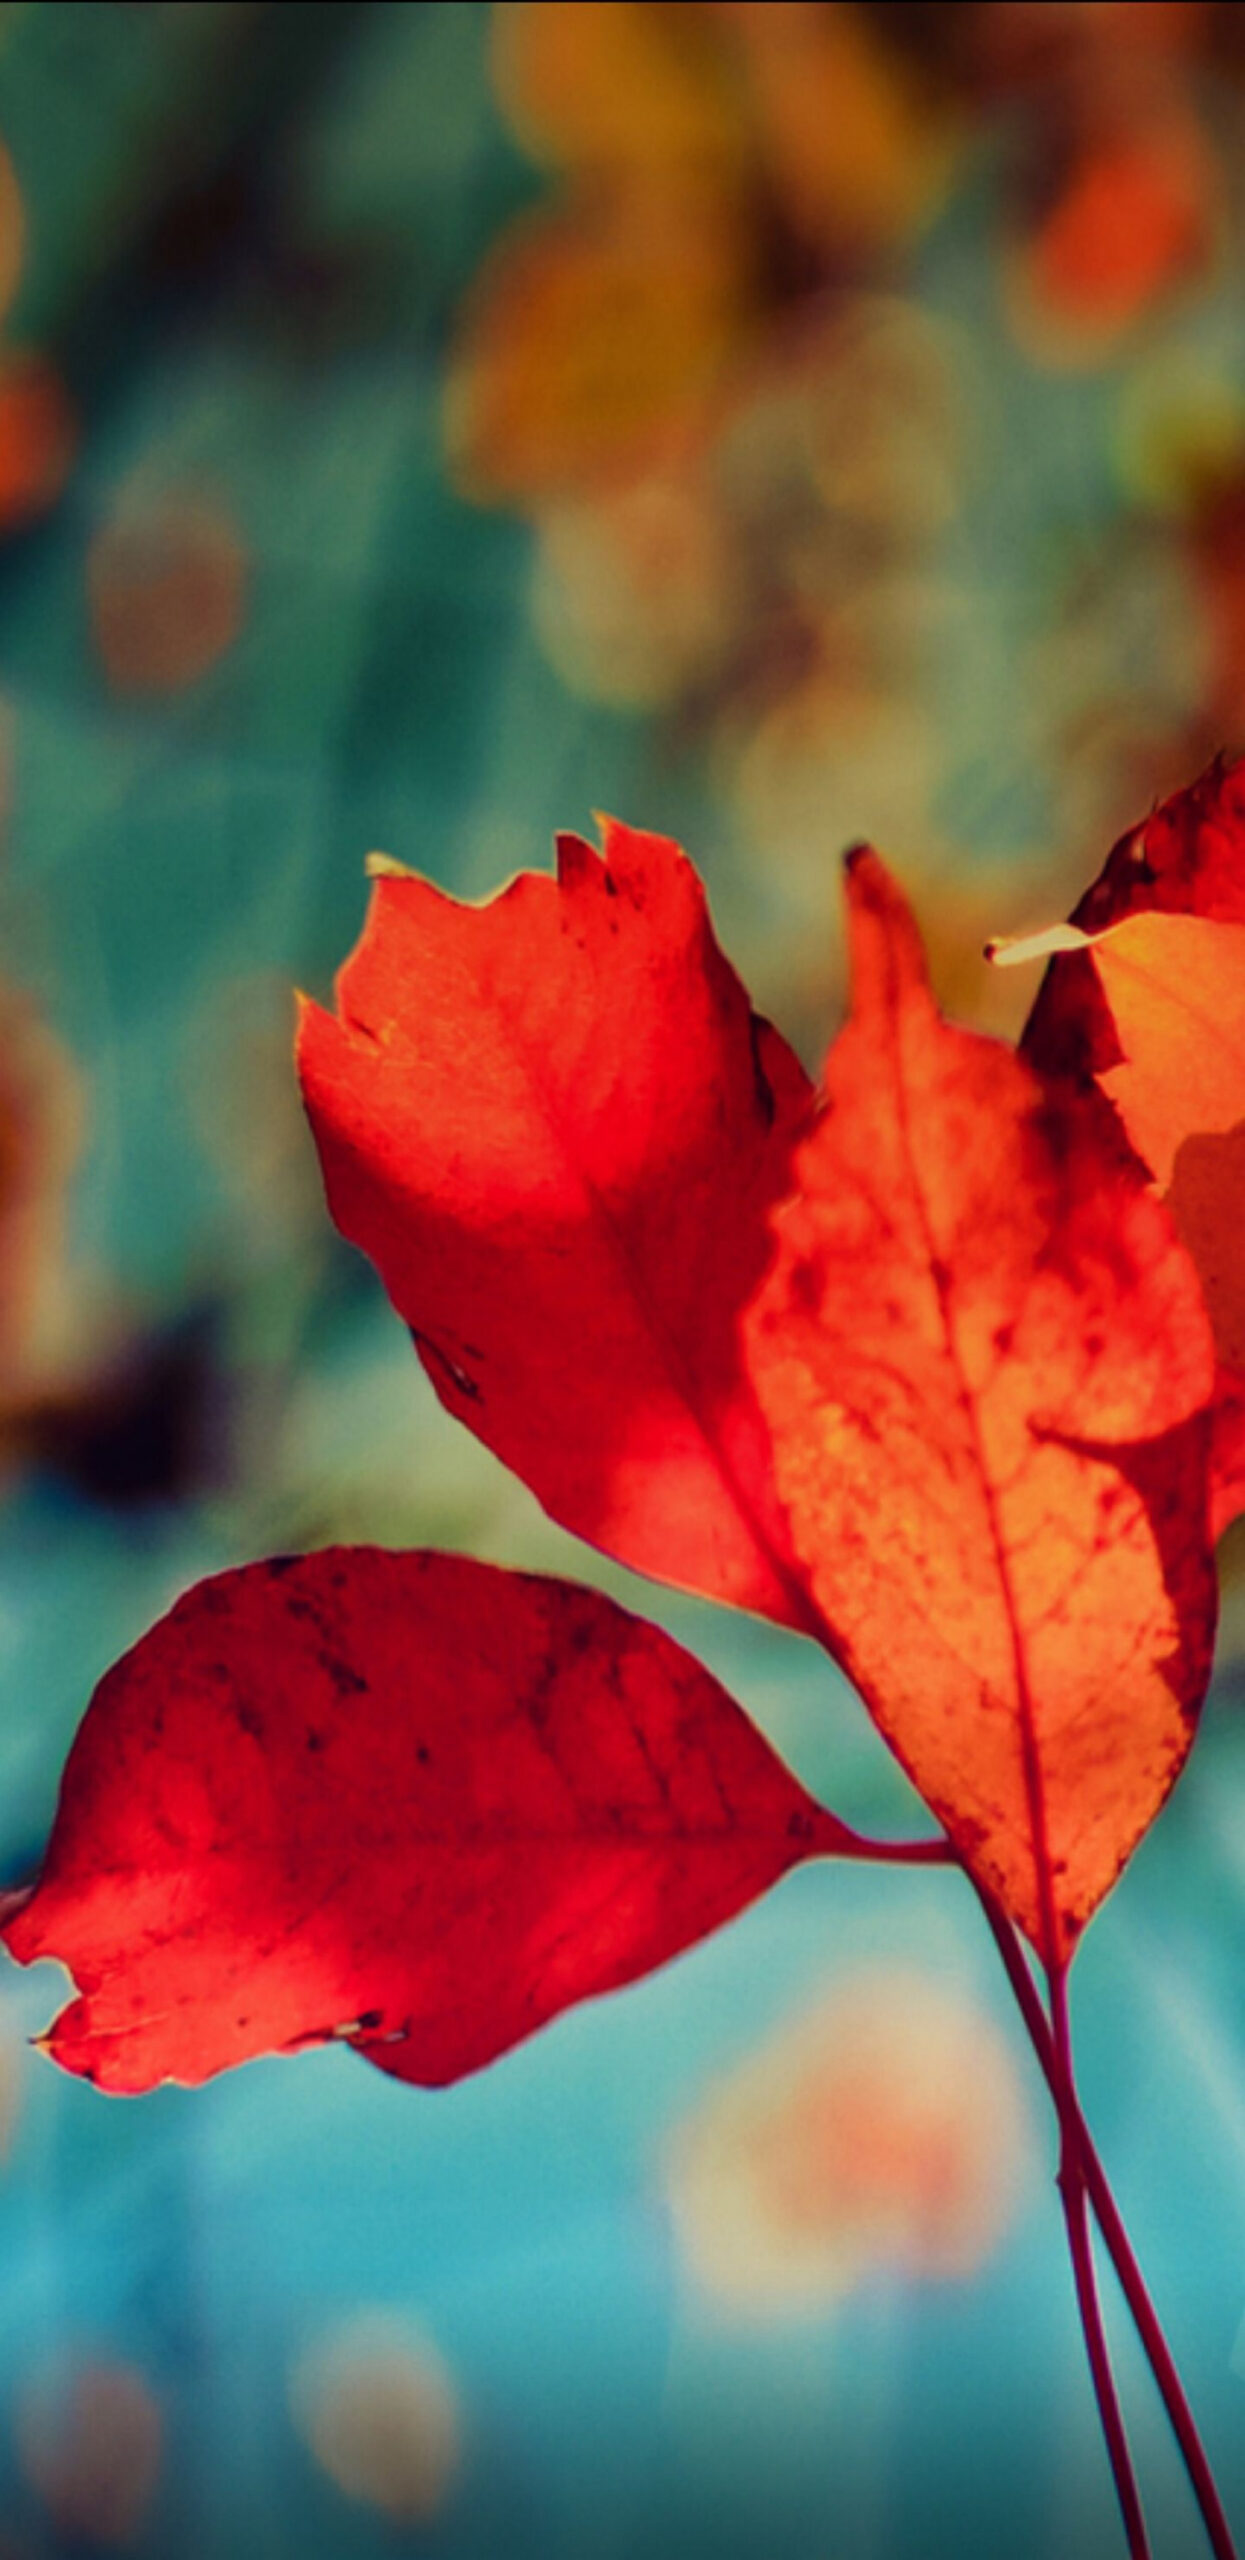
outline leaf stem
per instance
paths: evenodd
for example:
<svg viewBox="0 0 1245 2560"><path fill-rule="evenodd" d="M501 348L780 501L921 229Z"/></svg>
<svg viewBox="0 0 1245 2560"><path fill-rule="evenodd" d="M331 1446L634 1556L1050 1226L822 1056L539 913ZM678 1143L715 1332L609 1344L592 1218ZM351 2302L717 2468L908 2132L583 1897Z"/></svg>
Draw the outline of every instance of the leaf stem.
<svg viewBox="0 0 1245 2560"><path fill-rule="evenodd" d="M1060 2162L1057 2178L1064 2214L1079 2312L1099 2415L1123 2522L1131 2560L1150 2560L1150 2545L1109 2355L1098 2292L1086 2202L1086 2182L1077 2128L1068 2109L1060 2107ZM1049 1973L1053 2037L1065 2092L1074 2093L1065 1963Z"/></svg>
<svg viewBox="0 0 1245 2560"><path fill-rule="evenodd" d="M992 1895L974 1879L974 1885L998 1948L1033 2048L1054 2100L1063 2137L1074 2140L1088 2196L1174 2434L1216 2560L1238 2560L1234 2543L1214 2478L1169 2347L1070 2078L1065 2071L1019 1938Z"/></svg>
<svg viewBox="0 0 1245 2560"><path fill-rule="evenodd" d="M849 1853L840 1849L838 1853L879 1862L914 1866L958 1863L956 1853L948 1839L942 1834L914 1841L880 1841L866 1835L852 1834L854 1846Z"/></svg>

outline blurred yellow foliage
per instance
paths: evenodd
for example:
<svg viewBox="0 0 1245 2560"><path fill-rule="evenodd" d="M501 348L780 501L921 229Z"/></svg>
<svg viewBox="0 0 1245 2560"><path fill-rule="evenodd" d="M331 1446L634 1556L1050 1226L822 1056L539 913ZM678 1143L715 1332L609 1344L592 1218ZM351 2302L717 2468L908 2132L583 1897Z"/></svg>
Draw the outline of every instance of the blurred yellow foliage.
<svg viewBox="0 0 1245 2560"><path fill-rule="evenodd" d="M646 184L677 167L698 171L706 181L734 182L747 153L746 105L709 11L652 0L584 0L570 9L559 0L505 0L493 13L492 62L497 97L519 140L533 156L579 177L625 185Z"/></svg>
<svg viewBox="0 0 1245 2560"><path fill-rule="evenodd" d="M69 1180L79 1155L84 1107L79 1080L67 1056L26 995L0 982L0 1410L26 1391L47 1360L58 1360L65 1349L65 1233Z"/></svg>
<svg viewBox="0 0 1245 2560"><path fill-rule="evenodd" d="M949 130L909 70L848 1L766 0L765 6L662 5L662 0L596 0L568 9L557 0L517 0L495 12L494 65L499 98L521 140L565 181L557 207L519 220L495 250L468 304L447 398L449 449L463 485L477 498L539 502L651 458L662 439L685 437L778 316L909 230L934 201L948 162Z"/></svg>
<svg viewBox="0 0 1245 2560"><path fill-rule="evenodd" d="M524 220L505 239L477 286L447 393L447 434L457 474L467 493L486 501L534 502L626 475L696 428L728 361L744 344L753 313L745 242L729 205L707 206L695 192L666 185L633 207L625 223L599 205Z"/></svg>

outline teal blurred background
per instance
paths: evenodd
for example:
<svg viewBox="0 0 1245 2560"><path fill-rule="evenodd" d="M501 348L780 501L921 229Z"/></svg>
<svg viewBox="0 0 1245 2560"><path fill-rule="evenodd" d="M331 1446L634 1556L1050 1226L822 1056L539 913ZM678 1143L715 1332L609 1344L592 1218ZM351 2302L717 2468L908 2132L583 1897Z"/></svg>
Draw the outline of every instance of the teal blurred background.
<svg viewBox="0 0 1245 2560"><path fill-rule="evenodd" d="M0 1876L18 1883L37 1863L65 1750L97 1676L193 1578L258 1554L343 1539L442 1544L602 1581L701 1651L815 1787L861 1825L904 1826L907 1790L844 1683L795 1639L633 1582L560 1533L434 1402L371 1273L330 1231L289 1068L292 987L323 994L360 928L373 847L480 896L600 807L682 837L706 874L721 936L756 994L816 1063L838 1001L837 855L866 833L912 888L948 1001L987 1028L1014 1029L1032 990L978 962L983 936L1061 913L1127 823L1245 733L1245 86L1236 8L1128 6L99 5L0 9L0 1663ZM425 2550L443 2560L649 2553L1094 2560L1120 2544L1075 2323L1041 2095L971 1897L949 1875L810 1871L661 1977L568 2017L474 2082L426 2095L324 2051L131 2104L63 2079L27 2043L60 1996L52 1969L0 1981L0 2554L261 2560ZM1073 1990L1086 2100L1238 2526L1245 2531L1245 1778L1239 1602L1230 1578L1220 1674L1192 1766L1080 1956ZM1111 2308L1159 2552L1202 2547L1148 2383Z"/></svg>

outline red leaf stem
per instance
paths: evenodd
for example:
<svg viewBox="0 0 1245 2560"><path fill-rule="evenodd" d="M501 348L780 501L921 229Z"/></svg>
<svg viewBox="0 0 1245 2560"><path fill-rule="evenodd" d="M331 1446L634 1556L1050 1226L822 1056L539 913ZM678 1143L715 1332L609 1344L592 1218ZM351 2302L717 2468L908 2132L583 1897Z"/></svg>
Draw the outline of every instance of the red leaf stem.
<svg viewBox="0 0 1245 2560"><path fill-rule="evenodd" d="M1061 2059L1020 1939L993 1896L978 1884L974 1886L996 1943L1037 2060L1050 2089L1060 2121L1061 2134L1075 2143L1088 2196L1180 2451L1215 2560L1239 2560L1214 2477L1171 2352L1093 2139L1081 2109L1078 2095Z"/></svg>
<svg viewBox="0 0 1245 2560"><path fill-rule="evenodd" d="M1097 2286L1087 2211L1085 2173L1075 2129L1061 2110L1060 2115L1060 2159L1057 2180L1064 2216L1078 2307L1102 2430L1125 2530L1131 2560L1150 2560L1150 2545L1109 2354ZM1054 2043L1066 2089L1073 2089L1066 1967L1057 1967L1049 1974Z"/></svg>

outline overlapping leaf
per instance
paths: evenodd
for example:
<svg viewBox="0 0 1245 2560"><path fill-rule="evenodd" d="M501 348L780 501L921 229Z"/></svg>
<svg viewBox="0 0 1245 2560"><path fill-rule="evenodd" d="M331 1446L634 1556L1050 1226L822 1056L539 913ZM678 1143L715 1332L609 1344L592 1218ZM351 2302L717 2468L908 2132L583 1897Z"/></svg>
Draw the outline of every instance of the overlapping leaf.
<svg viewBox="0 0 1245 2560"><path fill-rule="evenodd" d="M1101 874L1074 911L1071 933L1052 959L1024 1036L1024 1050L1041 1067L1096 1083L1109 1096L1128 1139L1159 1187L1199 1272L1220 1360L1213 1495L1215 1525L1223 1528L1245 1504L1245 762L1219 762L1117 842Z"/></svg>
<svg viewBox="0 0 1245 2560"><path fill-rule="evenodd" d="M606 822L603 858L574 836L560 839L557 879L522 874L484 908L466 907L415 876L378 879L365 935L338 982L338 1018L306 1006L299 1038L299 1069L336 1224L374 1260L444 1403L525 1479L557 1520L648 1574L804 1626L809 1610L774 1491L768 1440L739 1362L737 1323L768 1258L767 1214L787 1185L792 1144L812 1099L804 1073L777 1033L757 1018L713 938L699 880L670 842Z"/></svg>
<svg viewBox="0 0 1245 2560"><path fill-rule="evenodd" d="M72 1970L79 1996L52 2027L48 2047L63 2066L113 2091L139 2091L169 2077L192 2083L254 2055L342 2038L399 2078L438 2085L479 2067L573 2002L640 1976L723 1923L805 1857L860 1845L809 1798L714 1679L665 1635L593 1592L444 1555L354 1548L254 1565L198 1585L100 1684L72 1751L41 1882L3 1931L19 1961L54 1954Z"/></svg>
<svg viewBox="0 0 1245 2560"><path fill-rule="evenodd" d="M1211 1340L1194 1273L1168 1219L1090 1103L1042 1082L1022 1059L939 1019L909 911L874 855L860 855L849 874L855 1009L828 1062L825 1112L797 1155L797 1192L777 1215L778 1259L746 1322L748 1360L773 1436L779 1485L817 1602L871 1711L974 1874L995 1892L1049 1962L1059 1966L1180 1771L1208 1673L1215 1606L1205 1523Z"/></svg>

